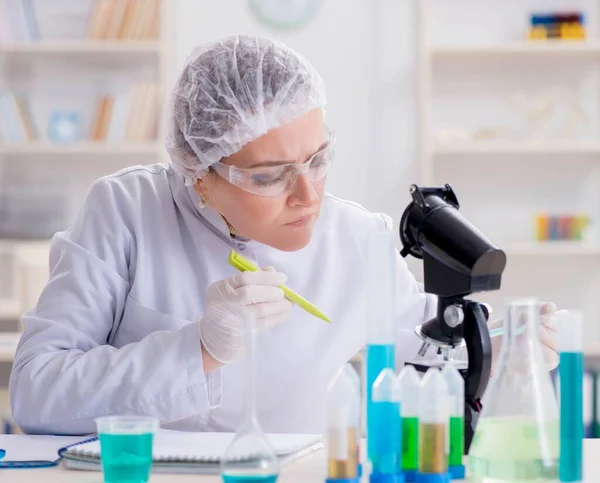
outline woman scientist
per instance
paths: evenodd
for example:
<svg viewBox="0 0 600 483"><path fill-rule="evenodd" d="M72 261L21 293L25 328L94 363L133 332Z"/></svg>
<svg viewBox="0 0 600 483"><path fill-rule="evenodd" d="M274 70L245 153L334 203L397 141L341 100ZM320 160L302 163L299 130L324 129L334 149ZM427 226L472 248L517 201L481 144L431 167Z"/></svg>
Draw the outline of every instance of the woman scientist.
<svg viewBox="0 0 600 483"><path fill-rule="evenodd" d="M338 369L365 345L364 275L366 268L359 238L391 227L390 219L325 193L326 177L332 162L335 138L324 122L325 91L321 78L307 61L283 44L264 38L237 35L200 48L188 60L170 98L168 149L172 163L130 168L94 182L72 227L54 236L50 253L50 278L35 308L23 315L24 333L19 344L9 385L14 420L27 433L81 434L95 431L94 417L121 413L150 414L172 429L200 431L234 431L241 418L243 377L243 312L255 313L260 331L257 342L259 417L266 432L319 432L327 384ZM399 362L415 356L419 343L412 329L435 314L434 300L423 292L399 255L394 268L400 311L397 350ZM277 286L285 283L319 307L334 320L330 325L292 305ZM256 259L261 266L275 268L253 273L239 273L226 262L232 249ZM543 329L549 368L557 365L554 332Z"/></svg>

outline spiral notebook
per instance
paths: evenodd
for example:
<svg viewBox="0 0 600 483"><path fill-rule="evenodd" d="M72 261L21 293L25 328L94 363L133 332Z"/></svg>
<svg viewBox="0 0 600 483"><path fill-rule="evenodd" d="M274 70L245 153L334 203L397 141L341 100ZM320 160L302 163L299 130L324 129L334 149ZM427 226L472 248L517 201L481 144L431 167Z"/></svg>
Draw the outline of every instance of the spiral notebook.
<svg viewBox="0 0 600 483"><path fill-rule="evenodd" d="M153 472L161 473L218 473L221 457L234 437L233 433L196 433L184 432L161 429L155 434L153 446ZM267 438L280 460L280 464L284 466L323 447L322 436L313 434L268 434ZM64 467L71 469L100 471L100 444L98 440L71 447L62 454ZM251 458L254 450L249 446L246 457Z"/></svg>

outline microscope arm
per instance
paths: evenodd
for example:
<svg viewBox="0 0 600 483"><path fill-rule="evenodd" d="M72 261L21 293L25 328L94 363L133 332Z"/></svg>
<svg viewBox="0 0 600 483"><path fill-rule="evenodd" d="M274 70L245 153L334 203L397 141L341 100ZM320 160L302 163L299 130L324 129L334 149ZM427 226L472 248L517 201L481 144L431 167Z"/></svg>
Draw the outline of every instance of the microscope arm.
<svg viewBox="0 0 600 483"><path fill-rule="evenodd" d="M465 380L465 453L468 453L475 430L479 414L481 410L481 400L488 384L491 372L492 354L491 340L487 326L487 313L479 303L465 300L465 319L463 327L464 333L464 338L469 358Z"/></svg>

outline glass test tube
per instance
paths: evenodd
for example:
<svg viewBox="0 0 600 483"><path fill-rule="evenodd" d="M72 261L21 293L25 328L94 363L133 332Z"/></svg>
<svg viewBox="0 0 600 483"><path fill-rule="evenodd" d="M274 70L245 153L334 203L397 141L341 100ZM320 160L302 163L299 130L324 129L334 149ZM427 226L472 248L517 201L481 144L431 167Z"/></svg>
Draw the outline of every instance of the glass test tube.
<svg viewBox="0 0 600 483"><path fill-rule="evenodd" d="M390 231L382 229L370 235L367 246L368 252L367 297L368 295L366 366L366 387L367 393L366 402L367 451L368 457L371 461L375 450L372 443L375 439L377 429L371 416L373 403L372 394L373 385L383 370L387 368L395 370L395 357L394 306L397 296L394 282L396 261L398 254Z"/></svg>
<svg viewBox="0 0 600 483"><path fill-rule="evenodd" d="M426 476L439 475L441 481L448 481L447 433L449 414L447 405L449 396L447 385L440 371L436 368L430 368L422 380L420 394L419 433L419 473Z"/></svg>
<svg viewBox="0 0 600 483"><path fill-rule="evenodd" d="M348 371L353 368L345 365L340 370L328 390L327 415L327 428L328 474L327 481L356 479L358 470L358 430L360 405L359 394L356 390L355 383Z"/></svg>
<svg viewBox="0 0 600 483"><path fill-rule="evenodd" d="M400 372L395 381L394 389L395 393L395 399L400 401L401 431L402 452L401 469L404 474L406 483L414 482L419 465L418 453L419 449L419 422L418 418L419 414L419 399L420 377L414 366L406 364Z"/></svg>
<svg viewBox="0 0 600 483"><path fill-rule="evenodd" d="M560 385L560 439L559 478L561 482L577 483L583 481L582 468L582 456L584 431L583 412L583 383L584 369L583 346L583 322L581 313L569 311L558 316L558 345L560 361L559 367Z"/></svg>
<svg viewBox="0 0 600 483"><path fill-rule="evenodd" d="M463 464L464 442L464 380L457 368L451 364L446 364L441 372L446 382L450 397L449 418L449 449L448 460L449 470L453 478L458 479L464 478L465 468Z"/></svg>
<svg viewBox="0 0 600 483"><path fill-rule="evenodd" d="M402 436L401 431L399 402L394 397L395 372L391 369L384 369L373 385L373 402L371 415L375 431L373 443L373 454L371 458L372 468L372 474L378 477L385 475L395 475L400 473L401 455L402 448L401 441Z"/></svg>

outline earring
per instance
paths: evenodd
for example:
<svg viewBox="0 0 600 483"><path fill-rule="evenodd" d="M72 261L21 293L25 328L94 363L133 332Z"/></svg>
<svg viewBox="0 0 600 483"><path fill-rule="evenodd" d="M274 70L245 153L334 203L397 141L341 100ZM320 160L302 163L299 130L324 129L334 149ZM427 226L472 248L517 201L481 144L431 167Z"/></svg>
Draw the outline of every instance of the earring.
<svg viewBox="0 0 600 483"><path fill-rule="evenodd" d="M202 209L206 207L206 201L202 198L201 198L198 204L198 206L201 210Z"/></svg>

